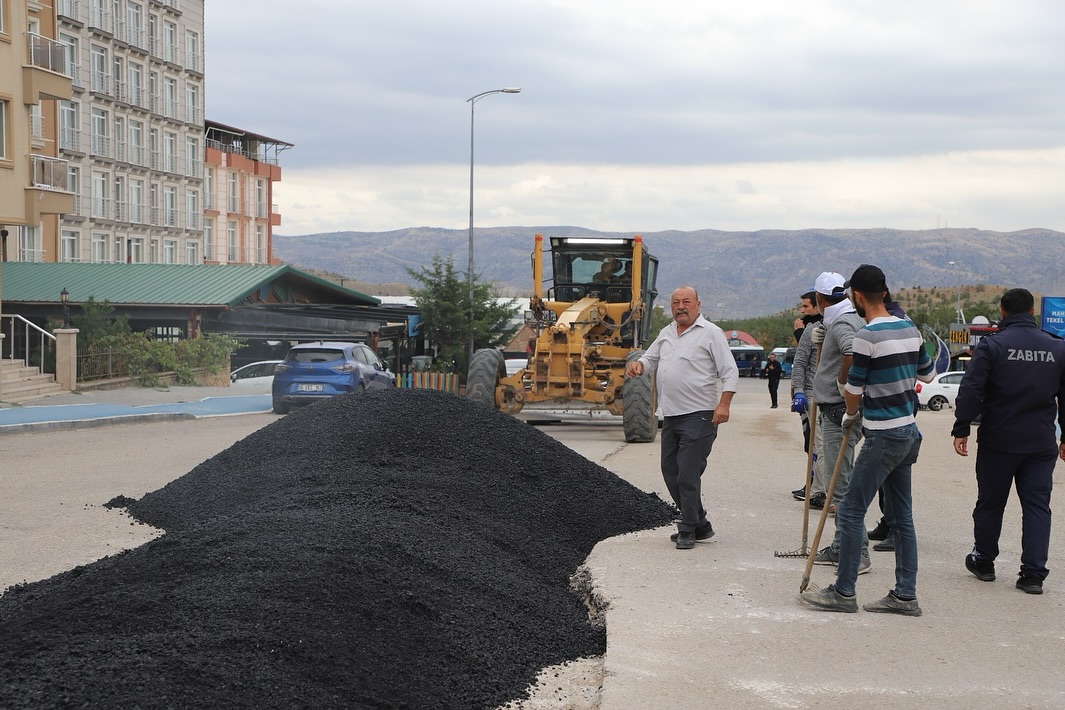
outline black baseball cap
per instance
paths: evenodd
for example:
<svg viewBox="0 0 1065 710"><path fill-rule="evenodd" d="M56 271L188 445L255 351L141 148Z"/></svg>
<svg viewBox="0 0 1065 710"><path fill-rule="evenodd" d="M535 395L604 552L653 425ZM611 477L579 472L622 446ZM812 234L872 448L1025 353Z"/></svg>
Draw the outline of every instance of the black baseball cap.
<svg viewBox="0 0 1065 710"><path fill-rule="evenodd" d="M867 264L861 264L854 272L849 280L845 282L844 287L853 291L860 291L864 293L876 293L888 291L885 276L882 270L878 266Z"/></svg>

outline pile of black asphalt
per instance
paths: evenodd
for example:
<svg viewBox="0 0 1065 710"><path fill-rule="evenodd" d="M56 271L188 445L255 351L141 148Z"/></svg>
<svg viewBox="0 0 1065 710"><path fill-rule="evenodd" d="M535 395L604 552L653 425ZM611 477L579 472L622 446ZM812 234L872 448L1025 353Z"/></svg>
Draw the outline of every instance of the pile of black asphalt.
<svg viewBox="0 0 1065 710"><path fill-rule="evenodd" d="M586 600L572 590L571 579L596 543L612 536L668 524L676 511L523 422L466 399L429 390L398 390L332 398L279 419L139 501L120 496L110 503L166 533L147 544L38 582L11 587L0 598L0 707L275 708L490 708L523 698L541 668L605 652L605 628L590 622Z"/></svg>

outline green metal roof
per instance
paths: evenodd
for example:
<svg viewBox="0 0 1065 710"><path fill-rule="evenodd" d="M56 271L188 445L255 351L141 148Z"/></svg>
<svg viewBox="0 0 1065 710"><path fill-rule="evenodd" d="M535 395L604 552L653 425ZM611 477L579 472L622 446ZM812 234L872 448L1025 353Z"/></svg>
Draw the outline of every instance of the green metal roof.
<svg viewBox="0 0 1065 710"><path fill-rule="evenodd" d="M63 288L68 291L70 302L77 303L92 298L98 302L108 301L113 305L172 305L214 307L232 307L251 297L263 298L275 286L281 285L279 291L286 292L293 286L317 292L321 297L315 301L343 304L380 305L379 299L338 285L289 266L216 265L101 264L2 262L0 266L0 299L4 302L35 303L58 303Z"/></svg>

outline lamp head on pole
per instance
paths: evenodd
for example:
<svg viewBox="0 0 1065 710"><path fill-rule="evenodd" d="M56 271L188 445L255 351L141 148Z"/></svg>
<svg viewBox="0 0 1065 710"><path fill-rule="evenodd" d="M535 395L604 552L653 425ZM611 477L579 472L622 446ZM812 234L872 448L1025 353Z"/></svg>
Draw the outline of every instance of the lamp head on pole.
<svg viewBox="0 0 1065 710"><path fill-rule="evenodd" d="M501 90L503 94L504 93L516 94L521 92L521 88L505 88Z"/></svg>
<svg viewBox="0 0 1065 710"><path fill-rule="evenodd" d="M69 293L65 287L60 291L60 302L65 304L68 303Z"/></svg>

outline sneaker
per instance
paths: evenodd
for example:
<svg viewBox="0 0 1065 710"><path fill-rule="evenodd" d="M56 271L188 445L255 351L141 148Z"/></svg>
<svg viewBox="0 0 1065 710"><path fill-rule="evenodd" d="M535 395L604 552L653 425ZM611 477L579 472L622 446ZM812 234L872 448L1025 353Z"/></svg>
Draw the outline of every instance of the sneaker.
<svg viewBox="0 0 1065 710"><path fill-rule="evenodd" d="M873 545L873 551L894 551L895 549L894 541L890 537Z"/></svg>
<svg viewBox="0 0 1065 710"><path fill-rule="evenodd" d="M981 581L992 581L996 580L994 561L978 558L975 553L971 553L965 557L965 565L967 569Z"/></svg>
<svg viewBox="0 0 1065 710"><path fill-rule="evenodd" d="M829 546L819 550L814 559L814 564L830 566L838 566L839 557L839 553ZM860 559L857 575L868 573L871 569L871 559L867 554L863 554Z"/></svg>
<svg viewBox="0 0 1065 710"><path fill-rule="evenodd" d="M870 540L880 541L889 539L890 535L890 528L886 523L884 518L882 517L878 522L876 526L873 530L868 531L867 535Z"/></svg>
<svg viewBox="0 0 1065 710"><path fill-rule="evenodd" d="M697 527L694 536L696 542L705 542L714 537L715 533L709 520L704 527ZM680 533L673 533L670 537L671 542L676 543Z"/></svg>
<svg viewBox="0 0 1065 710"><path fill-rule="evenodd" d="M871 562L870 558L867 554L861 556L857 574L859 575L864 574L869 572L871 568Z"/></svg>
<svg viewBox="0 0 1065 710"><path fill-rule="evenodd" d="M835 551L829 546L818 551L814 559L814 564L836 566L838 563L838 552Z"/></svg>
<svg viewBox="0 0 1065 710"><path fill-rule="evenodd" d="M676 549L681 550L693 549L695 545L695 534L690 532L682 532L678 534L675 544Z"/></svg>
<svg viewBox="0 0 1065 710"><path fill-rule="evenodd" d="M922 611L918 604L916 599L910 600L902 600L895 596L894 592L889 592L885 597L875 602L867 603L862 606L865 611L876 613L886 613L917 617L922 615Z"/></svg>
<svg viewBox="0 0 1065 710"><path fill-rule="evenodd" d="M818 610L849 613L857 613L858 609L856 600L854 596L846 597L837 592L833 584L819 591L806 591L799 595L800 601Z"/></svg>
<svg viewBox="0 0 1065 710"><path fill-rule="evenodd" d="M809 507L812 509L820 510L824 507L826 496L824 493L813 493L810 498Z"/></svg>
<svg viewBox="0 0 1065 710"><path fill-rule="evenodd" d="M802 488L792 491L792 495L796 500L801 501L805 500L806 492L805 488Z"/></svg>
<svg viewBox="0 0 1065 710"><path fill-rule="evenodd" d="M1042 580L1034 576L1021 573L1019 578L1016 583L1016 587L1028 594L1033 594L1037 595L1042 594Z"/></svg>

